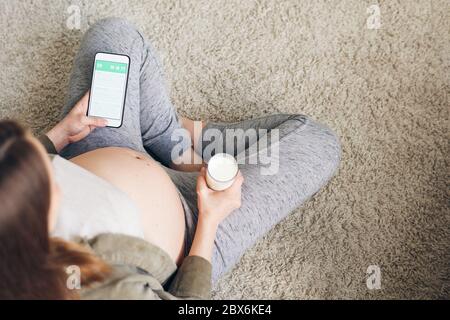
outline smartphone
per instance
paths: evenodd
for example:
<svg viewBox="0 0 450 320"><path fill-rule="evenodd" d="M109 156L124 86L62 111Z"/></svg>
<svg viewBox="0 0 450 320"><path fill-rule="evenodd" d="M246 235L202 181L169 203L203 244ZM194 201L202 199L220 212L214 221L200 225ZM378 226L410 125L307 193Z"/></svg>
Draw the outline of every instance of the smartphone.
<svg viewBox="0 0 450 320"><path fill-rule="evenodd" d="M107 126L117 128L122 125L127 90L130 61L129 56L120 54L104 53L100 52L95 55L87 115L106 119L108 123Z"/></svg>

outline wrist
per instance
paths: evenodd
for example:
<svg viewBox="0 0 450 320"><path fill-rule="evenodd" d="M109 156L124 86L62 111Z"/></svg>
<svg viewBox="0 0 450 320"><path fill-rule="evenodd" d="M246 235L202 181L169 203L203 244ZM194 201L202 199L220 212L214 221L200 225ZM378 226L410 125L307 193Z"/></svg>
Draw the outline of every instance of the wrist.
<svg viewBox="0 0 450 320"><path fill-rule="evenodd" d="M220 222L216 219L210 214L200 214L199 217L197 225L197 229L203 229L211 231L216 232Z"/></svg>
<svg viewBox="0 0 450 320"><path fill-rule="evenodd" d="M199 256L211 262L211 258L212 254L218 225L215 221L199 216L199 218L196 229L195 234L189 254L191 256Z"/></svg>
<svg viewBox="0 0 450 320"><path fill-rule="evenodd" d="M46 133L47 137L51 140L54 145L57 152L61 151L68 143L68 138L66 133L62 126L61 122L54 127L49 131Z"/></svg>

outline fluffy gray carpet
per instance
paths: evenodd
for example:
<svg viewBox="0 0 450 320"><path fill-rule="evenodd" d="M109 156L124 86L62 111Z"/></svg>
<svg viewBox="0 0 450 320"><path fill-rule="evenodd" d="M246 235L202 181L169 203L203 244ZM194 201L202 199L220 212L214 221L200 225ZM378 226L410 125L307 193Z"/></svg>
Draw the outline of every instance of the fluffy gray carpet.
<svg viewBox="0 0 450 320"><path fill-rule="evenodd" d="M339 173L328 186L279 225L246 254L234 270L221 281L214 292L214 298L280 298L284 299L351 298L450 298L449 130L450 4L449 0L400 0L378 1L381 12L381 29L367 29L368 9L374 0L310 1L247 0L143 1L102 0L98 1L0 1L1 81L0 117L17 117L38 133L54 123L62 105L72 61L83 32L99 18L111 15L125 17L135 23L154 43L163 57L172 98L180 113L195 118L222 120L236 120L276 112L298 112L307 114L331 126L342 139L343 158ZM366 271L369 264L381 267L381 290L369 290L366 285ZM81 30L69 30L66 25L69 4L78 5L81 11Z"/></svg>

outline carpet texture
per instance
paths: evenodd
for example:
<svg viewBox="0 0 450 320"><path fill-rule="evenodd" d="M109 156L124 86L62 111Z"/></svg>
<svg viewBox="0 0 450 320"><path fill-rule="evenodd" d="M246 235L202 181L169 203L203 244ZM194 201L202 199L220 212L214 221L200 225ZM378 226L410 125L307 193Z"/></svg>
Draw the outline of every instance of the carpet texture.
<svg viewBox="0 0 450 320"><path fill-rule="evenodd" d="M343 157L339 172L329 185L261 240L218 285L213 294L214 298L348 299L417 298L450 298L450 206L449 179L450 7L449 0L408 0L280 1L276 0L112 1L12 1L0 0L1 84L0 116L20 119L38 133L56 122L59 109L63 102L72 61L83 32L98 19L108 16L126 17L139 27L153 42L162 56L173 101L181 114L194 118L231 121L278 112L291 112L307 114L333 128L341 138ZM368 265L378 265L381 269L381 290L369 290L366 285ZM79 6L81 16L81 30L70 30L67 26L70 4ZM367 21L372 14L368 7L378 2L381 15L381 29L368 29Z"/></svg>

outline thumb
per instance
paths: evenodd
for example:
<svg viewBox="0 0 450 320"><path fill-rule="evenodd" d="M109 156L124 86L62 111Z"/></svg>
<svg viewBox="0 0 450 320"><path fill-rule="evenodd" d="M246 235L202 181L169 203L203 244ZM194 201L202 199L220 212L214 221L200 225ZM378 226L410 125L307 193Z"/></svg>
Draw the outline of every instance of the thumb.
<svg viewBox="0 0 450 320"><path fill-rule="evenodd" d="M90 117L84 116L82 119L82 123L85 125L97 127L105 127L108 123L106 119L95 117Z"/></svg>
<svg viewBox="0 0 450 320"><path fill-rule="evenodd" d="M241 188L244 181L244 178L241 172L242 171L238 171L238 173L235 180L228 190L230 191L228 192L234 192L241 189L239 188Z"/></svg>
<svg viewBox="0 0 450 320"><path fill-rule="evenodd" d="M209 189L206 183L205 176L201 172L197 178L197 192L199 193L203 193L209 191Z"/></svg>

